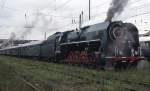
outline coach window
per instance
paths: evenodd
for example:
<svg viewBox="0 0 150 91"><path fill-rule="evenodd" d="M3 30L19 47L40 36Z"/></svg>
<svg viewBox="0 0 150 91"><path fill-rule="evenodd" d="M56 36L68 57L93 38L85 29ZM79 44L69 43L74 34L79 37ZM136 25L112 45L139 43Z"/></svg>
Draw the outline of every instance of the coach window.
<svg viewBox="0 0 150 91"><path fill-rule="evenodd" d="M150 49L150 42L148 42L148 46Z"/></svg>
<svg viewBox="0 0 150 91"><path fill-rule="evenodd" d="M149 47L149 43L147 41L146 45L147 43L147 49Z"/></svg>

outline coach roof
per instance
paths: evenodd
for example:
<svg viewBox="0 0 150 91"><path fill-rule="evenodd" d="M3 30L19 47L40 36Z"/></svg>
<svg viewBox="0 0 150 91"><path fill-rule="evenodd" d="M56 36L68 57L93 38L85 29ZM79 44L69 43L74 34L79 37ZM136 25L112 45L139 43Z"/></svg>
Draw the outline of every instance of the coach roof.
<svg viewBox="0 0 150 91"><path fill-rule="evenodd" d="M17 48L29 46L41 44L45 41L33 41L28 43L17 45L19 46L14 46L8 47L1 49L0 50L4 50Z"/></svg>

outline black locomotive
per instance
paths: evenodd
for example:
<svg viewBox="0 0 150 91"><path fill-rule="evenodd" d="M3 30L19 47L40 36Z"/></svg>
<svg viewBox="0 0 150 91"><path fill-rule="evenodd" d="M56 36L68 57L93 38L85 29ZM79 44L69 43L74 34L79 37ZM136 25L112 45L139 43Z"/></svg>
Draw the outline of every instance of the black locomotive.
<svg viewBox="0 0 150 91"><path fill-rule="evenodd" d="M100 67L109 66L118 67L118 65L122 67L125 64L135 64L142 59L141 58L139 54L139 39L138 30L133 24L129 23L124 23L120 21L116 21L114 22L105 22L87 26L84 27L79 29L63 32L58 32L52 35L45 41L35 43L31 44L26 44L19 46L2 49L0 50L0 54L17 56L22 57L32 57L46 59L57 62L61 63L82 64L95 65Z"/></svg>

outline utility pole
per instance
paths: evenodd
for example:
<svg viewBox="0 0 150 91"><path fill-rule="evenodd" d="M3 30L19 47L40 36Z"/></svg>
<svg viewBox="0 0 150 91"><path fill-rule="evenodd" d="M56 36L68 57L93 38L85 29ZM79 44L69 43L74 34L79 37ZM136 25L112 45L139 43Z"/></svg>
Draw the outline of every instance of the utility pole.
<svg viewBox="0 0 150 91"><path fill-rule="evenodd" d="M54 11L56 11L56 0L55 1L55 6Z"/></svg>
<svg viewBox="0 0 150 91"><path fill-rule="evenodd" d="M81 22L82 15L80 13L79 18L79 28L80 30L82 25L81 24L82 20Z"/></svg>
<svg viewBox="0 0 150 91"><path fill-rule="evenodd" d="M89 20L91 20L91 0L89 0Z"/></svg>
<svg viewBox="0 0 150 91"><path fill-rule="evenodd" d="M82 10L81 15L81 21L83 25L84 19L83 13L84 14Z"/></svg>
<svg viewBox="0 0 150 91"><path fill-rule="evenodd" d="M47 33L45 32L44 36L44 40L48 39L47 38Z"/></svg>
<svg viewBox="0 0 150 91"><path fill-rule="evenodd" d="M26 27L28 23L27 20L27 14L25 12L25 19Z"/></svg>

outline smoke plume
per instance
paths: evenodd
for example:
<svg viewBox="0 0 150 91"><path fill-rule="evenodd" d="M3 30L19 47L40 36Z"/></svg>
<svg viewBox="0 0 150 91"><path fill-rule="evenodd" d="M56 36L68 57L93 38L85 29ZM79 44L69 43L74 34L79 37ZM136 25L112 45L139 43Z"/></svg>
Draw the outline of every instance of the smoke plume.
<svg viewBox="0 0 150 91"><path fill-rule="evenodd" d="M111 6L108 11L107 13L107 17L105 21L111 21L113 17L117 14L120 15L123 11L125 7L128 3L129 0L112 0L111 5Z"/></svg>

